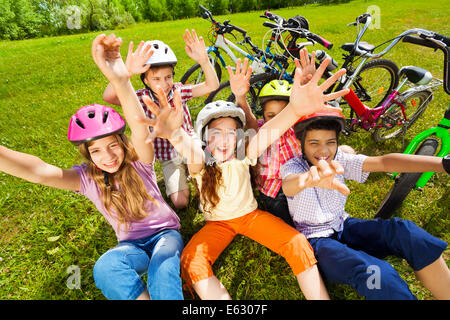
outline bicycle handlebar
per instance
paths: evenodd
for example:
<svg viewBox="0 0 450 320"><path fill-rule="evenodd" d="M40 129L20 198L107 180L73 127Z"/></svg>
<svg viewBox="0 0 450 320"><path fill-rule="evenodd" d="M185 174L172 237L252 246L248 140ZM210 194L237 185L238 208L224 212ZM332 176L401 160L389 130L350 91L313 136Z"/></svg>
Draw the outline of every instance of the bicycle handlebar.
<svg viewBox="0 0 450 320"><path fill-rule="evenodd" d="M318 35L306 29L300 27L299 22L291 18L287 21L281 17L275 15L266 11L264 15L259 17L268 18L273 21L283 21L281 27L288 29L291 33L295 33L299 34L301 38L305 38L316 42L328 49L330 49L333 47L333 43ZM279 25L265 21L262 26L268 27L273 29L280 28L280 25ZM271 16L266 15L269 13Z"/></svg>
<svg viewBox="0 0 450 320"><path fill-rule="evenodd" d="M203 6L199 4L199 8L203 11L202 16L202 18L206 19L210 19L212 23L218 27L222 33L230 33L234 30L239 32L246 36L247 31L234 25L230 24L228 20L224 21L223 25L219 22L214 20L214 19L211 12Z"/></svg>
<svg viewBox="0 0 450 320"><path fill-rule="evenodd" d="M409 43L440 50L444 53L444 64L443 81L443 85L444 91L448 94L450 94L450 81L449 77L450 61L449 46L450 42L450 38L437 33L426 30L422 31L427 31L428 35L426 35L423 33L417 33L420 37L416 37L408 35L404 36L402 40L404 42Z"/></svg>

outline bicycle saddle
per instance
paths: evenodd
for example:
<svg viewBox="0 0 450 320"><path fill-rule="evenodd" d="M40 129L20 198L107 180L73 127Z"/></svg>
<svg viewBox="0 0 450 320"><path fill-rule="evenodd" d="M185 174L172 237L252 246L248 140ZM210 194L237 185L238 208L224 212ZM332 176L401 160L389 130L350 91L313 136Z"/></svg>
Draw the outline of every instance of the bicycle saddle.
<svg viewBox="0 0 450 320"><path fill-rule="evenodd" d="M429 83L432 79L433 78L431 73L425 69L414 66L405 66L400 69L399 74L401 76L406 76L410 82L420 85L425 85Z"/></svg>
<svg viewBox="0 0 450 320"><path fill-rule="evenodd" d="M358 46L358 49L361 51L369 52L371 53L375 48L375 46L363 41L361 41ZM349 52L353 51L354 47L354 43L345 43L340 47L344 50ZM357 53L356 53L356 55L361 55Z"/></svg>

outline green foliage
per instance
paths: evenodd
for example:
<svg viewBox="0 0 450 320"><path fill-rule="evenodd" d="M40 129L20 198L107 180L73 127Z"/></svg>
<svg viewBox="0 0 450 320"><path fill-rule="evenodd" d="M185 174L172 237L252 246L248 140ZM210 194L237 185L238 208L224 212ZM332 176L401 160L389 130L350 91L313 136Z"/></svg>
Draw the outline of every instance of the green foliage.
<svg viewBox="0 0 450 320"><path fill-rule="evenodd" d="M48 0L0 0L0 40L17 40L21 39L96 31L124 28L137 22L148 21L162 21L188 18L198 16L199 12L198 3L203 4L215 15L256 10L264 10L302 5L313 1L303 0L174 0L64 0L60 1ZM316 0L315 3L327 4L351 1L349 0Z"/></svg>

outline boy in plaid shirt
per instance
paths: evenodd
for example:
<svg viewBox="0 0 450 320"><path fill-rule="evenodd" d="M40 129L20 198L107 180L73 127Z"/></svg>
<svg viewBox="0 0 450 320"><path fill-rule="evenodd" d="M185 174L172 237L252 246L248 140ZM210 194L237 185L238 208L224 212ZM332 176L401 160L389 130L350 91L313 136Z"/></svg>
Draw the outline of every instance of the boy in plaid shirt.
<svg viewBox="0 0 450 320"><path fill-rule="evenodd" d="M338 150L338 140L340 131L344 128L344 118L339 111L313 114L302 118L294 125L294 130L302 149L302 156L290 160L282 166L283 189L288 199L289 209L297 230L305 235L313 248L322 276L332 282L348 284L367 299L416 299L405 282L390 264L382 259L390 254L405 259L415 271L417 277L436 299L450 299L450 271L442 255L447 243L431 235L410 221L396 218L386 220L380 219L358 219L350 217L344 210L349 191L343 179L350 179L361 183L365 182L370 172L408 172L445 171L442 158L437 157L400 154L388 154L376 157L344 153ZM331 190L337 181L342 187L337 190Z"/></svg>
<svg viewBox="0 0 450 320"><path fill-rule="evenodd" d="M193 29L192 34L186 29L183 37L186 45L185 49L188 56L200 64L205 76L205 82L195 85L187 85L173 82L174 70L177 60L172 50L164 43L158 40L153 41L141 42L136 51L133 54L133 43L130 44L126 62L130 77L139 73L145 88L135 91L148 118L155 118L141 98L146 95L159 106L158 98L156 93L159 86L163 89L171 106L173 107L173 90L180 90L184 116L183 129L191 135L195 135L187 102L193 98L206 95L215 90L219 87L219 82L214 69L209 60L203 38L197 36ZM167 195L171 200L175 207L179 209L184 208L189 202L190 193L186 170L186 166L167 139L155 138L153 142L156 157L161 163ZM106 102L116 105L121 105L111 85L109 84L104 93L103 97Z"/></svg>

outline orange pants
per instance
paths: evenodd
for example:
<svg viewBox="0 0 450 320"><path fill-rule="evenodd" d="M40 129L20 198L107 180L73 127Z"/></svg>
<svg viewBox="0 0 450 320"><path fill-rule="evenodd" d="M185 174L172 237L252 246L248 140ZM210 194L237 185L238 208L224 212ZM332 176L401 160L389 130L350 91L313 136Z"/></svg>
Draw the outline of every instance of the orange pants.
<svg viewBox="0 0 450 320"><path fill-rule="evenodd" d="M215 261L237 234L241 234L261 244L285 258L296 276L312 266L317 262L314 256L313 250L304 235L299 232L287 224L282 220L267 212L257 209L241 217L229 220L221 221L207 221L204 227L194 235L184 249L181 256L181 275L189 287L193 284L199 281L213 276L212 267Z"/></svg>

